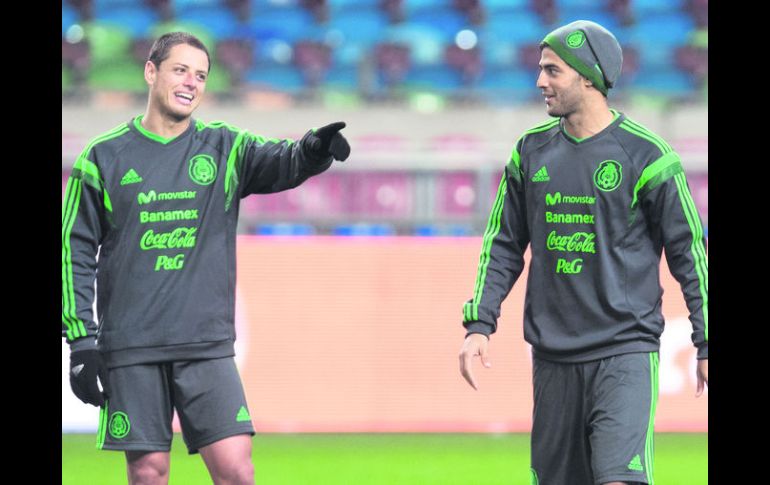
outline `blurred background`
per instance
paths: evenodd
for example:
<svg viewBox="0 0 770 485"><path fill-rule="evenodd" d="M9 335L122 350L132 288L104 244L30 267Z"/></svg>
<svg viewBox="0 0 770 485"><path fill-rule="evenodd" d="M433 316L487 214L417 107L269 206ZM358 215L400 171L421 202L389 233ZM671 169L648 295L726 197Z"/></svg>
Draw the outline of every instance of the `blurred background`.
<svg viewBox="0 0 770 485"><path fill-rule="evenodd" d="M344 119L352 153L348 161L288 192L246 198L241 202L237 299L238 360L258 432L529 432L531 410L531 363L521 330L524 274L504 305L498 333L493 338L494 371L478 369L482 390L474 394L458 374L457 355L462 341L461 306L472 293L481 240L502 170L519 135L548 118L536 82L540 40L552 29L579 18L597 21L615 34L624 49L623 71L609 104L664 138L681 156L696 205L708 232L708 0L63 0L62 5L62 194L74 160L90 139L144 112L147 95L142 68L153 40L165 31L184 30L196 34L211 50L212 68L204 100L194 116L207 122L221 120L267 137L300 138L309 128ZM664 266L666 330L661 349L661 396L656 430L707 432L708 398L694 399L694 357L687 314L678 286ZM94 431L98 420L96 411L73 398L67 381L68 349L62 346L62 431Z"/></svg>

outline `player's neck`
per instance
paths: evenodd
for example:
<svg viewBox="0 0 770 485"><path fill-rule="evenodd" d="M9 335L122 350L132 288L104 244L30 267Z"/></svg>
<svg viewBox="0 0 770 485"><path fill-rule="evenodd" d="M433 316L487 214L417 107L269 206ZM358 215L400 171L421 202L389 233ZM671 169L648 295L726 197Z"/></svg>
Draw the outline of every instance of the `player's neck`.
<svg viewBox="0 0 770 485"><path fill-rule="evenodd" d="M563 118L564 122L563 127L568 134L578 139L584 139L590 137L599 133L610 125L614 119L614 115L605 102L591 107L587 107L579 111L574 112Z"/></svg>
<svg viewBox="0 0 770 485"><path fill-rule="evenodd" d="M152 133L166 139L174 138L185 132L189 126L191 121L189 117L182 120L179 120L165 116L155 110L153 110L148 107L141 121L142 127Z"/></svg>

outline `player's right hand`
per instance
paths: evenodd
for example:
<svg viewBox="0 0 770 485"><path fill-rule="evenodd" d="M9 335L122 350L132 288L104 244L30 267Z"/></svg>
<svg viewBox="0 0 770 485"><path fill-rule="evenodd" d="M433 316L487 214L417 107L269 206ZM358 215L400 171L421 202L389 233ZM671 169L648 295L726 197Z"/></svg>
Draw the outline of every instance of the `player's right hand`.
<svg viewBox="0 0 770 485"><path fill-rule="evenodd" d="M465 379L474 389L478 389L472 370L472 361L475 356L480 356L482 364L487 368L492 367L488 357L488 343L489 339L484 334L474 333L467 336L464 342L459 355L460 365L460 370L462 375Z"/></svg>
<svg viewBox="0 0 770 485"><path fill-rule="evenodd" d="M104 405L105 399L109 397L109 385L107 376L108 372L107 368L99 351L95 349L84 349L70 352L70 382L73 392L79 399L85 403L100 407ZM102 390L99 389L97 380L102 384Z"/></svg>

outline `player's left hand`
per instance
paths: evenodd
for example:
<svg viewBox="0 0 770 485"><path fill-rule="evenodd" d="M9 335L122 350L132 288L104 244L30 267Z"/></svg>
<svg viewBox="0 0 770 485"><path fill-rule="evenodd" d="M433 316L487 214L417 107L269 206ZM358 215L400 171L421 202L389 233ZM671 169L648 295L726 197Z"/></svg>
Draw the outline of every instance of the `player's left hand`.
<svg viewBox="0 0 770 485"><path fill-rule="evenodd" d="M708 359L702 359L697 361L697 368L696 372L697 378L697 385L696 398L702 395L704 390L708 385Z"/></svg>
<svg viewBox="0 0 770 485"><path fill-rule="evenodd" d="M308 140L308 148L312 151L324 157L332 156L336 160L343 161L347 159L351 150L349 143L339 131L347 126L345 122L336 122L314 130Z"/></svg>

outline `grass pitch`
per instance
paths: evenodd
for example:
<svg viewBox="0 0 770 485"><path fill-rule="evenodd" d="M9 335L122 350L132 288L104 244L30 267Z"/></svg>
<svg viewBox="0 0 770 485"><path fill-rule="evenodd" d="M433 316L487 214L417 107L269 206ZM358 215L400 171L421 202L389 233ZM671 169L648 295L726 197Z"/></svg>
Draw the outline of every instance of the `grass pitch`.
<svg viewBox="0 0 770 485"><path fill-rule="evenodd" d="M324 434L262 434L254 437L253 454L257 485L465 485L529 485L529 434ZM657 433L655 441L655 483L663 485L704 485L708 483L708 434L669 434ZM94 484L101 485L127 484L123 452L102 451L95 449L95 434L62 434L62 485ZM200 455L188 455L180 435L176 435L172 446L170 485L211 484Z"/></svg>

